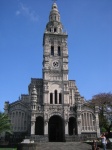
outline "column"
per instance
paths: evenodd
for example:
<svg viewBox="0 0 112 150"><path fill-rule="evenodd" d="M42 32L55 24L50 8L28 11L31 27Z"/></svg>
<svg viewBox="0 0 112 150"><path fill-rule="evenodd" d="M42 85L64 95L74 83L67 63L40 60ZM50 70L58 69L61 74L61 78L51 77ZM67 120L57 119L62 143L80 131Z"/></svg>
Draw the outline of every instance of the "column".
<svg viewBox="0 0 112 150"><path fill-rule="evenodd" d="M88 113L86 113L86 117L87 127L87 131L88 129L88 125L89 127L88 122Z"/></svg>
<svg viewBox="0 0 112 150"><path fill-rule="evenodd" d="M55 100L54 93L53 94L53 104L55 104Z"/></svg>
<svg viewBox="0 0 112 150"><path fill-rule="evenodd" d="M43 92L43 96L44 94L43 99L44 103L47 104L48 102L48 92L44 91L46 92Z"/></svg>
<svg viewBox="0 0 112 150"><path fill-rule="evenodd" d="M92 130L92 114L90 114L90 130Z"/></svg>
<svg viewBox="0 0 112 150"><path fill-rule="evenodd" d="M84 130L84 115L82 113L82 130Z"/></svg>
<svg viewBox="0 0 112 150"><path fill-rule="evenodd" d="M44 123L44 135L48 135L48 122L46 120Z"/></svg>
<svg viewBox="0 0 112 150"><path fill-rule="evenodd" d="M100 133L99 122L99 118L98 114L99 110L99 106L95 106L95 111L96 121L95 119L96 125L97 137L100 137Z"/></svg>
<svg viewBox="0 0 112 150"><path fill-rule="evenodd" d="M92 131L94 127L93 126L93 113L92 116Z"/></svg>
<svg viewBox="0 0 112 150"><path fill-rule="evenodd" d="M79 136L81 133L81 120L77 120L77 132Z"/></svg>
<svg viewBox="0 0 112 150"><path fill-rule="evenodd" d="M57 104L59 104L59 94L57 90Z"/></svg>
<svg viewBox="0 0 112 150"><path fill-rule="evenodd" d="M78 101L77 110L77 132L79 136L81 133L82 128L81 115L81 105L80 101Z"/></svg>
<svg viewBox="0 0 112 150"><path fill-rule="evenodd" d="M66 121L65 124L65 135L68 135L68 121Z"/></svg>
<svg viewBox="0 0 112 150"><path fill-rule="evenodd" d="M34 135L35 133L35 122L32 121L31 124L31 135Z"/></svg>
<svg viewBox="0 0 112 150"><path fill-rule="evenodd" d="M84 112L84 130L86 130L86 114Z"/></svg>
<svg viewBox="0 0 112 150"><path fill-rule="evenodd" d="M97 113L96 116L96 127L97 133L97 137L100 137L100 133L99 122L99 117Z"/></svg>
<svg viewBox="0 0 112 150"><path fill-rule="evenodd" d="M74 92L72 88L72 96L71 101L73 105L74 103Z"/></svg>
<svg viewBox="0 0 112 150"><path fill-rule="evenodd" d="M89 124L88 122L89 126L89 131L90 129L90 125L91 127L90 122L90 112L88 115L88 120Z"/></svg>

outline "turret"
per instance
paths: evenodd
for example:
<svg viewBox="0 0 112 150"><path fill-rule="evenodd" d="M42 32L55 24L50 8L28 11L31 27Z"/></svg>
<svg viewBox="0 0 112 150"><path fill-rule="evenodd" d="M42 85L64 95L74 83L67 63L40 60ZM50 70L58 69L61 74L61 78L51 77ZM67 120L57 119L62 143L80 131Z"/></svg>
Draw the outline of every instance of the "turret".
<svg viewBox="0 0 112 150"><path fill-rule="evenodd" d="M37 92L35 86L33 86L31 94L31 110L36 110L37 98Z"/></svg>
<svg viewBox="0 0 112 150"><path fill-rule="evenodd" d="M49 19L49 21L55 21L60 22L60 16L57 5L55 2L52 6L52 8L50 12Z"/></svg>
<svg viewBox="0 0 112 150"><path fill-rule="evenodd" d="M8 113L9 105L9 101L6 101L4 105L4 111L7 115Z"/></svg>
<svg viewBox="0 0 112 150"><path fill-rule="evenodd" d="M96 122L96 127L97 133L97 137L100 137L100 133L99 122L99 114L98 116L99 110L99 106L96 105L95 108L95 117L96 119L94 123Z"/></svg>
<svg viewBox="0 0 112 150"><path fill-rule="evenodd" d="M77 112L77 132L80 136L81 133L81 129L80 131L81 127L81 102L80 95L77 89L76 95L75 93L76 98Z"/></svg>
<svg viewBox="0 0 112 150"><path fill-rule="evenodd" d="M52 8L50 12L49 19L49 21L46 26L46 32L44 33L58 33L58 34L62 33L63 27L62 23L60 21L60 14L58 10L57 4L55 3L53 3Z"/></svg>

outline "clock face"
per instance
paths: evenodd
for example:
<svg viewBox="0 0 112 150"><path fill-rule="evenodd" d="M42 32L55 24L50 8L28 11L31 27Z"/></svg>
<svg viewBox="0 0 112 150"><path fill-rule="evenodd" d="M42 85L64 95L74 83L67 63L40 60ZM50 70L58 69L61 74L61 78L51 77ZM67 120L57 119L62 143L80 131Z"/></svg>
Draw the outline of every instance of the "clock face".
<svg viewBox="0 0 112 150"><path fill-rule="evenodd" d="M59 61L56 60L52 62L52 66L55 68L59 68Z"/></svg>

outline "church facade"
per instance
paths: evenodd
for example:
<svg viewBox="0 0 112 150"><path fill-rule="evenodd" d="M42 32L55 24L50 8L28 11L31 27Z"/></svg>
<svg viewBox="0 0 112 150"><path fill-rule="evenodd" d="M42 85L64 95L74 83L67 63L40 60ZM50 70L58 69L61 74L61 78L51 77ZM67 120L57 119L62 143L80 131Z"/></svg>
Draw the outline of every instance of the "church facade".
<svg viewBox="0 0 112 150"><path fill-rule="evenodd" d="M14 133L26 133L31 138L43 140L42 139L49 141L66 141L72 136L78 136L82 135L91 137L98 137L100 134L98 113L98 109L97 105L93 110L85 100L80 94L76 85L75 80L68 80L68 56L67 37L68 37L67 33L63 31L63 26L60 20L60 14L56 3L53 3L49 16L49 20L46 27L43 37L43 69L42 67L43 77L41 78L31 78L31 82L28 87L28 95L22 94L20 99L12 103L6 102L5 101L4 110L9 116L12 124L12 129Z"/></svg>

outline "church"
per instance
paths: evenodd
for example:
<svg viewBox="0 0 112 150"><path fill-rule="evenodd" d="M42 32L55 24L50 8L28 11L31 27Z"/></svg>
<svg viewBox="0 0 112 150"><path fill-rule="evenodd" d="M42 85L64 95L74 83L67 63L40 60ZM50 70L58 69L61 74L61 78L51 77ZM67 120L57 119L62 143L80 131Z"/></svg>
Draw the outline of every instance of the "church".
<svg viewBox="0 0 112 150"><path fill-rule="evenodd" d="M68 35L63 29L63 24L61 23L60 16L56 2L52 4L51 10L49 16L49 20L46 26L45 31L43 35L43 59L42 78L31 78L31 82L28 86L28 94L22 94L19 100L12 103L6 101L4 105L4 109L5 113L9 115L11 121L13 133L15 137L19 136L24 133L28 138L37 141L43 141L56 142L69 141L75 137L85 136L90 138L99 137L100 133L99 125L98 110L97 106L93 109L85 100L80 94L76 85L75 80L69 80L68 77L69 68L68 67L68 54L67 39Z"/></svg>

